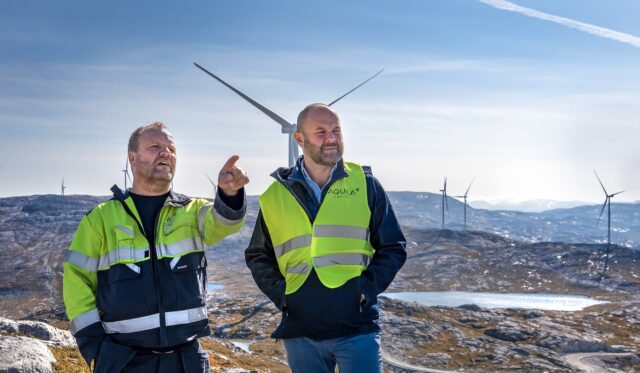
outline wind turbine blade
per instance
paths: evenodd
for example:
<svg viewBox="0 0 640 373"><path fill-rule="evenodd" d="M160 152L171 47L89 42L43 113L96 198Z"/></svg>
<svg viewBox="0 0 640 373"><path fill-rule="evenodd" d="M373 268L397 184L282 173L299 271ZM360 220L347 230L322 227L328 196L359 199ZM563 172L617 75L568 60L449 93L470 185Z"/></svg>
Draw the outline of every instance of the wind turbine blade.
<svg viewBox="0 0 640 373"><path fill-rule="evenodd" d="M326 106L331 106L352 92L356 90L360 87L368 82L380 74L385 70L383 69L382 69L376 73L372 76L357 86L341 96L330 103Z"/></svg>
<svg viewBox="0 0 640 373"><path fill-rule="evenodd" d="M473 183L475 179L475 177L474 177L469 185L469 186L464 195L464 197L467 197L468 195L469 189L470 191L471 186Z"/></svg>
<svg viewBox="0 0 640 373"><path fill-rule="evenodd" d="M235 88L221 79L198 64L194 62L194 65L230 89L250 103L265 114L278 123L283 127L287 129L293 126L293 125L277 114L268 109L259 103Z"/></svg>
<svg viewBox="0 0 640 373"><path fill-rule="evenodd" d="M446 196L447 179L445 176L444 181L444 189L443 189L445 193Z"/></svg>
<svg viewBox="0 0 640 373"><path fill-rule="evenodd" d="M598 220L597 224L598 224L601 218L607 203L609 199L609 197L606 198L601 210Z"/></svg>
<svg viewBox="0 0 640 373"><path fill-rule="evenodd" d="M216 187L216 186L215 182L211 179L207 173L205 173L205 175L210 182L215 189Z"/></svg>
<svg viewBox="0 0 640 373"><path fill-rule="evenodd" d="M445 199L444 197L447 213L447 214L449 213L448 198L447 193L446 195L446 191L445 189L444 195Z"/></svg>
<svg viewBox="0 0 640 373"><path fill-rule="evenodd" d="M596 171L594 169L594 172L596 176L606 195L608 195L608 194L605 188L598 175Z"/></svg>
<svg viewBox="0 0 640 373"><path fill-rule="evenodd" d="M127 169L126 174L126 175L130 183L132 184L132 180L128 171Z"/></svg>
<svg viewBox="0 0 640 373"><path fill-rule="evenodd" d="M619 194L623 193L625 191L620 191L616 193L610 195L609 197L612 197Z"/></svg>

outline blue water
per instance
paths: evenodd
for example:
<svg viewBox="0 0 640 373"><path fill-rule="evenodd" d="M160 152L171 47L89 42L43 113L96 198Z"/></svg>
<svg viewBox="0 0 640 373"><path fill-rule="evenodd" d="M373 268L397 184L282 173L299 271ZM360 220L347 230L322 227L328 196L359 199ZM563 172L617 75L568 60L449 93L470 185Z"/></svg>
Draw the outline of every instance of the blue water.
<svg viewBox="0 0 640 373"><path fill-rule="evenodd" d="M384 293L383 295L393 299L415 302L428 306L441 306L456 307L465 304L474 304L484 308L517 308L546 310L569 311L577 311L596 304L609 303L605 301L601 301L578 295L564 295L540 293L529 294L519 293L493 293L471 292L445 291L443 292L418 292Z"/></svg>
<svg viewBox="0 0 640 373"><path fill-rule="evenodd" d="M208 283L207 286L207 291L209 292L217 290L222 289L224 286L220 284L210 283Z"/></svg>

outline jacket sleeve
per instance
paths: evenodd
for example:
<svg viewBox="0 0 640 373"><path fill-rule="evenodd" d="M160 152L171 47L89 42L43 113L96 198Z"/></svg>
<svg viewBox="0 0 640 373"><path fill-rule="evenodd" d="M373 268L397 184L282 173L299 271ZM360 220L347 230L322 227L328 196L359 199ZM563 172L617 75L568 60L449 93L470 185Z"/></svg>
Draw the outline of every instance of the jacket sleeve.
<svg viewBox="0 0 640 373"><path fill-rule="evenodd" d="M63 296L67 314L71 322L71 328L79 349L87 364L91 366L91 361L95 358L106 334L100 321L100 316L96 305L97 271L103 239L93 228L89 215L85 215L81 221L70 246L65 255L63 282Z"/></svg>
<svg viewBox="0 0 640 373"><path fill-rule="evenodd" d="M377 179L371 175L367 175L368 197L371 212L370 229L370 241L375 250L374 255L366 271L362 273L361 279L365 297L374 297L385 291L405 262L406 258L406 240L401 230L388 196Z"/></svg>
<svg viewBox="0 0 640 373"><path fill-rule="evenodd" d="M200 232L206 246L210 246L220 241L229 235L240 229L244 223L246 211L246 200L244 188L234 197L226 196L222 190L218 189L216 198L213 204L205 202L198 210L198 223Z"/></svg>
<svg viewBox="0 0 640 373"><path fill-rule="evenodd" d="M245 251L245 260L257 285L264 294L268 296L275 305L281 310L285 307L284 300L286 285L285 280L279 270L270 236L262 215L260 210L257 218L255 227L249 245Z"/></svg>

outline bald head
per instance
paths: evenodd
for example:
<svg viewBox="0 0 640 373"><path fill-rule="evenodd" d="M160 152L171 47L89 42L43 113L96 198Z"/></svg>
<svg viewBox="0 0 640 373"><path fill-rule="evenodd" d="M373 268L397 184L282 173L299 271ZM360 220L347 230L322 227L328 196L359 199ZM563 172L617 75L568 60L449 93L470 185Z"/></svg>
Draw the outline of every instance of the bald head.
<svg viewBox="0 0 640 373"><path fill-rule="evenodd" d="M337 123L339 123L339 118L337 113L334 109L329 106L325 104L319 103L314 103L305 107L299 114L297 120L297 131L301 133L301 129L304 125L304 123L310 115L315 114L319 114L330 115L334 117Z"/></svg>

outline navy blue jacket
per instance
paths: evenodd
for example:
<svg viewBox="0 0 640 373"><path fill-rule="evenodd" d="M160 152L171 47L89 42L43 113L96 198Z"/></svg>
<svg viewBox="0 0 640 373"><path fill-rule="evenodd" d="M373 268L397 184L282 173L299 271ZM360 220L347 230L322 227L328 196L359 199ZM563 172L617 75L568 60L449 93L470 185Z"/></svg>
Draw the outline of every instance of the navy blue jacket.
<svg viewBox="0 0 640 373"><path fill-rule="evenodd" d="M245 259L259 288L283 311L282 321L271 337L281 339L305 337L317 340L336 338L379 331L377 296L388 287L406 260L405 239L386 193L379 182L371 173L370 168L365 166L368 203L371 214L369 226L371 243L376 251L367 270L359 277L353 278L337 289L326 288L319 280L314 269L301 288L285 297L285 280L279 270L268 229L260 211L250 243L245 252ZM288 189L304 209L312 223L317 215L320 205L305 180L301 168L302 156L293 168L280 168L271 175ZM322 194L322 199L335 181L349 176L341 160Z"/></svg>

